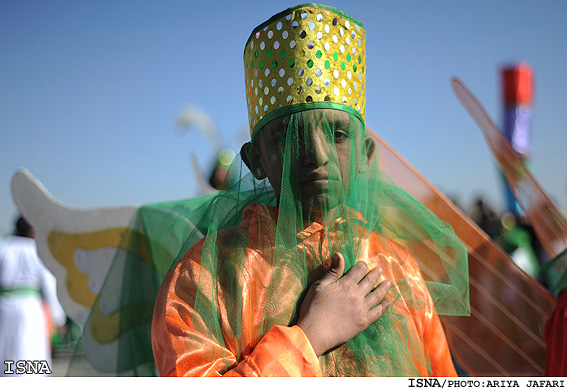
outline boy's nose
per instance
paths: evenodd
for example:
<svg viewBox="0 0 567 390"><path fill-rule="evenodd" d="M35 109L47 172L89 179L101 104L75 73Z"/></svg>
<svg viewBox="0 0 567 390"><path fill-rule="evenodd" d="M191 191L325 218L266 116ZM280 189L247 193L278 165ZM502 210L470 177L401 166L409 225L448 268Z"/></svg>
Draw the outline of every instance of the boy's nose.
<svg viewBox="0 0 567 390"><path fill-rule="evenodd" d="M329 146L325 136L324 131L318 129L314 131L309 131L304 136L304 154L303 152L304 165L309 166L323 166L328 164L328 150Z"/></svg>

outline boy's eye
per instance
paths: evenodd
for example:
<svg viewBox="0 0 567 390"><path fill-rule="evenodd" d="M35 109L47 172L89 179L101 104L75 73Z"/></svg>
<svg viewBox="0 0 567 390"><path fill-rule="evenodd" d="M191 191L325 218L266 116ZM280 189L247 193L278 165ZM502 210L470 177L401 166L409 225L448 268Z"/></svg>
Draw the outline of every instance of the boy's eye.
<svg viewBox="0 0 567 390"><path fill-rule="evenodd" d="M348 138L348 134L345 131L341 130L337 130L339 129L335 130L334 135L335 140L343 140L347 138Z"/></svg>

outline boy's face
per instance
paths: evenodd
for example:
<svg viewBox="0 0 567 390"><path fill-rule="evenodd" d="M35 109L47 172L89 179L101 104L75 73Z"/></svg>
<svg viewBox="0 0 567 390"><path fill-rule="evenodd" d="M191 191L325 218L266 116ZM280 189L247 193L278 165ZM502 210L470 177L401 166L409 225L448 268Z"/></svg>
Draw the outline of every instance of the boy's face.
<svg viewBox="0 0 567 390"><path fill-rule="evenodd" d="M296 115L298 132L292 146L298 145L294 152L287 154L293 156L290 166L291 183L299 181L299 189L293 194L300 197L304 209L320 211L333 208L343 203L351 183L361 171L364 171L374 149L373 141L367 136L365 140L360 126L350 126L350 117L345 111L330 109L311 109ZM252 155L255 160L252 166L260 167L271 183L279 200L282 188L283 165L282 156L286 155L286 137L289 144L291 136L286 135L289 117L279 117L268 123L258 136ZM293 175L298 174L297 180ZM257 172L253 171L258 179ZM364 141L366 148L362 147Z"/></svg>

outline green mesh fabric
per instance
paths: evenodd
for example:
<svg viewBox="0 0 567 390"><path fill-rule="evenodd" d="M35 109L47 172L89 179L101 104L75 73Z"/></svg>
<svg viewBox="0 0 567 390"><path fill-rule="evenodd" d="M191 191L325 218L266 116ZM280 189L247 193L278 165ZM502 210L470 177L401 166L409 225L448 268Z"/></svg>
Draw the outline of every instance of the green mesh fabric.
<svg viewBox="0 0 567 390"><path fill-rule="evenodd" d="M220 282L212 284L196 280L194 308L206 325L209 338L221 343L250 337L259 339L274 325L295 325L303 297L310 285L329 268L333 252L343 252L347 271L358 261L377 257L376 253L369 253L369 241L380 243L382 258L386 259L395 286L388 294L389 300L404 302L399 307L418 313L433 309L440 315L469 315L467 253L451 227L398 187L380 171L371 140L360 120L344 111L313 109L281 117L269 122L233 162L229 176L239 178L217 194L199 198L150 205L140 208L124 239L92 314L85 327L82 348L71 363L69 375L84 374L89 367L93 369L91 375L156 375L151 339L151 324L155 299L165 275L197 244L200 249L200 278ZM391 310L366 330L344 345L320 357L324 375L416 376L419 364L431 371L427 350L422 347L423 335L415 330L407 312ZM259 334L250 336L246 324L251 321L244 307L245 276L251 272L244 261L254 247L270 270L260 282L267 292L260 313ZM93 339L93 327L102 327L99 312L117 316L119 335L105 343ZM251 220L246 207L263 211L264 218ZM236 354L250 352L240 346ZM317 182L308 182L314 178L328 178ZM423 285L430 296L421 294Z"/></svg>

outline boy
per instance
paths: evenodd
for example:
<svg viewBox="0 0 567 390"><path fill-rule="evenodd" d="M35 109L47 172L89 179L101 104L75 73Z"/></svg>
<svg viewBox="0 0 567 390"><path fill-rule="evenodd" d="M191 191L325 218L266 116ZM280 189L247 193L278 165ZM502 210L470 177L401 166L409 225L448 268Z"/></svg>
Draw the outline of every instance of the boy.
<svg viewBox="0 0 567 390"><path fill-rule="evenodd" d="M466 252L450 228L380 173L372 139L365 132L365 34L361 23L333 7L306 3L279 13L253 31L244 51L247 98L252 142L243 145L240 157L254 177L242 175L240 182L218 196L210 210L208 235L187 251L167 275L157 297L152 325L152 342L156 364L161 375L180 376L387 376L456 375L437 312L466 314L468 298L466 278Z"/></svg>

